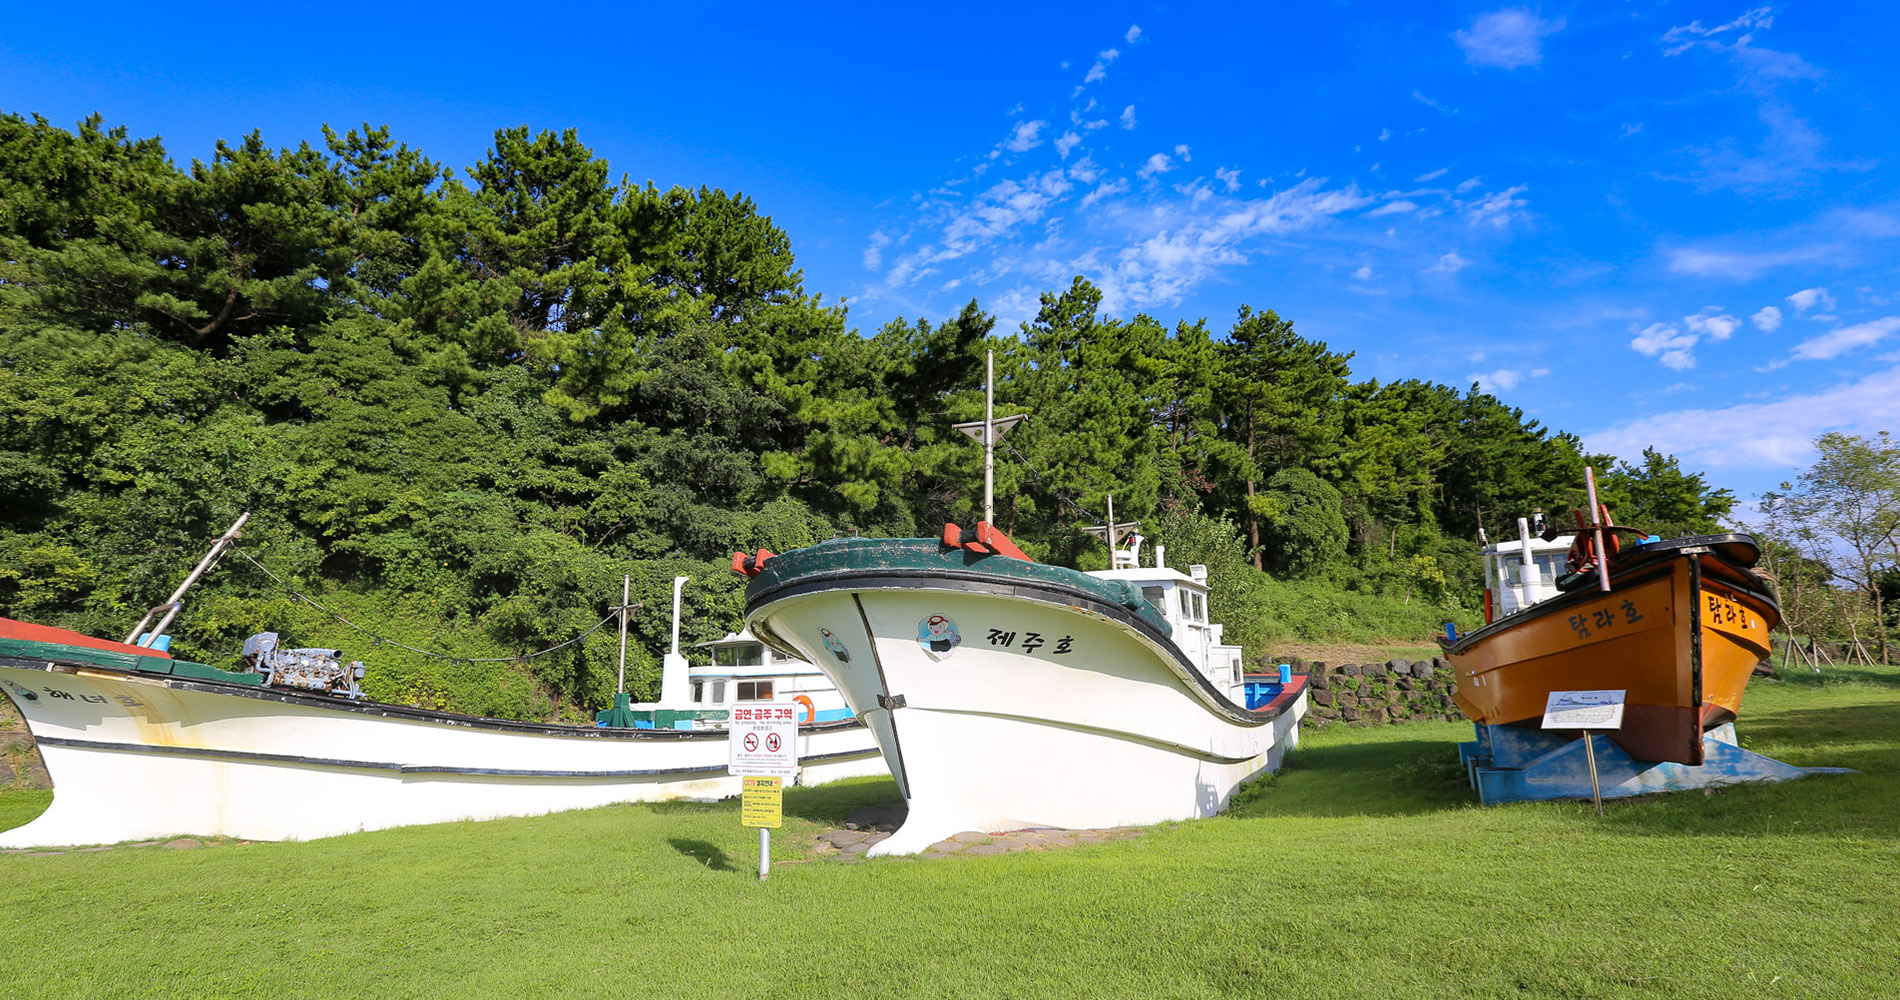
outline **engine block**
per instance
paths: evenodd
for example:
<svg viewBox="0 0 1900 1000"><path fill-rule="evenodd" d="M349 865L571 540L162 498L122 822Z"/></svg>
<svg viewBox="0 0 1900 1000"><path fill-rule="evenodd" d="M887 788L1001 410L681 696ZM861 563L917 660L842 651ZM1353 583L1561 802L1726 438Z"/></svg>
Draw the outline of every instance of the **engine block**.
<svg viewBox="0 0 1900 1000"><path fill-rule="evenodd" d="M279 647L278 633L265 632L247 638L241 658L251 669L265 675L265 683L270 686L329 694L353 699L364 697L357 683L367 672L361 661L342 662L342 650L314 648L283 649Z"/></svg>

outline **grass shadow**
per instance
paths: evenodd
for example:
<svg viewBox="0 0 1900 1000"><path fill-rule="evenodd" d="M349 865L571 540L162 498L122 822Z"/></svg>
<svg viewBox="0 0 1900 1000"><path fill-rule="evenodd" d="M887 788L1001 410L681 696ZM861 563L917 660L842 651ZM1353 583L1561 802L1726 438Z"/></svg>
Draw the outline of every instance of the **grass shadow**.
<svg viewBox="0 0 1900 1000"><path fill-rule="evenodd" d="M739 869L733 865L729 856L723 849L707 841L675 837L668 839L668 844L677 852L702 864L711 870L736 873Z"/></svg>
<svg viewBox="0 0 1900 1000"><path fill-rule="evenodd" d="M1312 739L1288 755L1279 773L1264 779L1269 786L1241 797L1241 804L1231 810L1235 816L1321 816L1325 817L1417 815L1459 809L1477 803L1458 761L1457 742L1471 738L1452 725L1435 726L1429 736L1421 725L1350 731L1350 743L1339 737Z"/></svg>
<svg viewBox="0 0 1900 1000"><path fill-rule="evenodd" d="M841 825L854 813L871 806L896 804L901 807L903 800L893 779L885 776L845 779L816 786L787 788L782 806L785 815L816 823L836 826Z"/></svg>

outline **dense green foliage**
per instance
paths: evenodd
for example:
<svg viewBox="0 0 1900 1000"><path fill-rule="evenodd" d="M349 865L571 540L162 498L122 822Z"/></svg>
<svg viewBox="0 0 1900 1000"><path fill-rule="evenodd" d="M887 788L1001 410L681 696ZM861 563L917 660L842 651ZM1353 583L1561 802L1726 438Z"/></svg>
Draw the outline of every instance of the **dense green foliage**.
<svg viewBox="0 0 1900 1000"><path fill-rule="evenodd" d="M688 639L707 640L738 624L740 581L720 566L734 549L790 549L842 533L912 536L979 516L981 452L949 424L981 415L982 351L996 350L999 407L1031 413L998 461L998 522L1036 557L1083 568L1106 566L1106 552L1079 529L1107 512L1183 538L1173 562L1209 561L1240 616L1272 575L1423 606L1422 620L1469 608L1477 577L1473 537L1537 506L1557 510L1576 500L1586 459L1574 437L1549 432L1488 394L1416 382L1352 383L1347 356L1302 337L1278 314L1241 307L1231 329L1102 316L1099 292L1083 280L1044 296L1038 317L1019 331L1000 331L976 302L941 322L898 320L865 337L803 284L787 235L740 194L619 184L574 134L503 129L482 161L458 175L377 128L326 134L323 148L270 149L256 133L180 168L158 143L88 120L71 131L19 115L0 117L0 613L113 636L166 594L208 540L244 510L254 511L243 551L366 627L455 655L453 662L378 651L369 685L376 696L504 714L567 715L603 706L611 692L613 643L604 631L569 652L524 664L467 662L545 648L600 621L626 573L638 587L636 696L652 683L670 577L690 574ZM228 664L245 634L267 628L364 656L362 640L233 557L195 594L175 647L189 657ZM1679 530L1712 524L1730 502L1659 455L1606 476L1606 490Z"/></svg>

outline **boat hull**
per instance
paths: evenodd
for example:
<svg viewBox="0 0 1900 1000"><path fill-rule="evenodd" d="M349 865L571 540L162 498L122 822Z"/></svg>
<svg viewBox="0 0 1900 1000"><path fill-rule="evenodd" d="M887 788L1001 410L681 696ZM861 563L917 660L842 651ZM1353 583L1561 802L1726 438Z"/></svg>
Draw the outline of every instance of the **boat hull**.
<svg viewBox="0 0 1900 1000"><path fill-rule="evenodd" d="M1098 828L1204 817L1219 813L1241 781L1276 766L1296 742L1306 696L1297 687L1270 709L1252 713L1226 700L1188 668L1166 638L1115 607L1024 583L920 574L820 579L779 574L775 588L749 594L748 615L753 634L786 645L820 666L876 735L910 810L904 826L873 853L915 853L959 831L997 832L1033 827ZM928 634L932 620L947 621L960 640L948 649L933 649Z"/></svg>
<svg viewBox="0 0 1900 1000"><path fill-rule="evenodd" d="M530 815L623 802L722 798L739 793L739 778L727 776L728 736L714 731L607 730L515 723L202 680L62 663L54 650L43 661L14 652L0 661L0 685L27 720L55 789L48 811L27 825L0 833L0 847L89 844L178 835L300 840L415 824ZM802 729L806 783L886 772L875 743L863 726L850 722Z"/></svg>
<svg viewBox="0 0 1900 1000"><path fill-rule="evenodd" d="M1611 592L1590 589L1540 603L1471 634L1446 649L1458 683L1454 699L1467 716L1480 724L1536 727L1540 723L1552 690L1625 690L1626 698L1623 728L1607 734L1638 760L1700 765L1704 758L1703 731L1737 718L1752 669L1769 654L1769 631L1780 621L1778 607L1747 572L1706 547L1681 546L1642 553L1613 574Z"/></svg>

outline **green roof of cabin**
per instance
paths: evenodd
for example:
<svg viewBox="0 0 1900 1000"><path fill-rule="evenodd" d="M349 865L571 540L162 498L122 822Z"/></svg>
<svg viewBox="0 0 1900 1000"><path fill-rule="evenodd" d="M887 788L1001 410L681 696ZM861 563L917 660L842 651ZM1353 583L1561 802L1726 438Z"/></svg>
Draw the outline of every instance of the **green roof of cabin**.
<svg viewBox="0 0 1900 1000"><path fill-rule="evenodd" d="M1142 597L1139 586L1127 581L1099 579L1076 570L996 555L987 556L945 546L939 538L876 539L872 538L847 538L828 541L771 557L747 588L747 604L767 591L794 582L888 574L941 577L947 580L977 576L1047 586L1052 585L1079 592L1106 604L1123 606L1169 636L1172 630L1163 613Z"/></svg>

